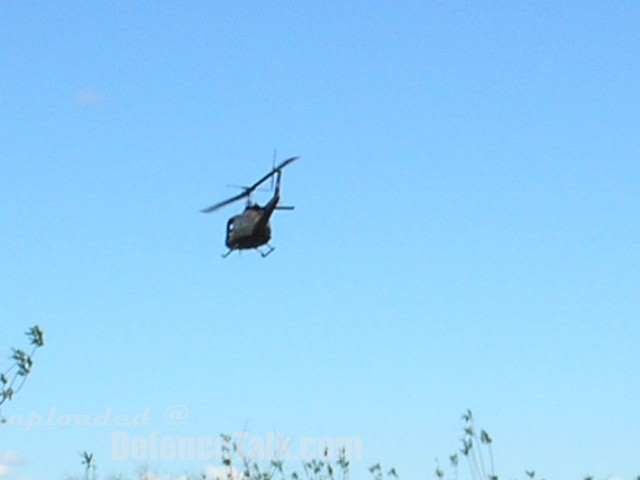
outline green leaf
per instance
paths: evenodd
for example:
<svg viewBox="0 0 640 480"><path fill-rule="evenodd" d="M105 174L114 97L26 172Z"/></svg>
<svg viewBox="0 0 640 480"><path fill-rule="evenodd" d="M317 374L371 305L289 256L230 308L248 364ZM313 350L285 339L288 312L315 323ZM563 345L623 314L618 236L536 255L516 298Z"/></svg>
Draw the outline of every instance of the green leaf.
<svg viewBox="0 0 640 480"><path fill-rule="evenodd" d="M44 334L42 330L36 325L29 330L26 334L31 340L31 344L41 348L44 344Z"/></svg>

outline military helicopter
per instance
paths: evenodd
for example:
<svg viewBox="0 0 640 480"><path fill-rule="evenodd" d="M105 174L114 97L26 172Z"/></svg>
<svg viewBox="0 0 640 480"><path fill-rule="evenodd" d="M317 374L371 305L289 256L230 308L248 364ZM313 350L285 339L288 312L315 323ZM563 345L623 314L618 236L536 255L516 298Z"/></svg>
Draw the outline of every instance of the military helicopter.
<svg viewBox="0 0 640 480"><path fill-rule="evenodd" d="M202 210L201 213L211 213L236 201L246 198L247 202L243 212L230 218L227 223L225 243L229 250L221 256L225 258L235 250L256 249L264 259L276 249L268 243L271 238L271 230L269 222L271 216L275 210L293 210L294 206L279 206L282 170L300 157L292 157L275 166L275 161L272 170L250 186L243 186L243 192L235 196ZM275 176L275 188L273 197L263 206L251 202L251 194L262 184ZM264 245L269 249L265 252L259 248Z"/></svg>

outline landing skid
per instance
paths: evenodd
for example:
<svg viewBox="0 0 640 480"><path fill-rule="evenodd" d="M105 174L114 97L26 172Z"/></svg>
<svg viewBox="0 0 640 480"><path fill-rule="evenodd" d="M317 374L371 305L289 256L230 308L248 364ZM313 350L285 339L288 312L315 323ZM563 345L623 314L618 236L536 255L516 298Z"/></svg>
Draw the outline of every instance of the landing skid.
<svg viewBox="0 0 640 480"><path fill-rule="evenodd" d="M261 250L261 249L256 247L255 250L259 252L262 257L265 258L271 254L275 249L276 248L272 246L267 244L266 246L268 249L266 252ZM235 248L237 249L230 249L226 252L220 255L224 259L226 259L232 252L236 251L240 252L242 250Z"/></svg>
<svg viewBox="0 0 640 480"><path fill-rule="evenodd" d="M264 258L271 254L275 249L276 248L268 244L265 246L267 246L269 250L266 252L264 252L258 248L256 248L263 258Z"/></svg>

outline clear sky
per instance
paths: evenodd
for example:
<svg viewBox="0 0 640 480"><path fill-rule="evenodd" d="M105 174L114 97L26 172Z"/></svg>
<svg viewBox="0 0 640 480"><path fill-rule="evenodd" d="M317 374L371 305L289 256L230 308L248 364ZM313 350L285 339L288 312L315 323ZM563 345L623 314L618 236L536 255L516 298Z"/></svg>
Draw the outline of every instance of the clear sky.
<svg viewBox="0 0 640 480"><path fill-rule="evenodd" d="M47 340L24 390L1 410L11 422L0 430L0 478L54 480L82 474L80 451L94 452L100 478L119 473L132 475L145 464L165 479L203 471L220 460L139 458L123 441L150 443L154 437L216 439L220 433L246 432L256 442L278 431L292 439L294 456L305 439L360 438L362 454L352 462L353 478L369 478L366 468L376 462L397 469L403 479L433 478L436 457L443 463L459 447L460 415L469 407L493 438L496 473L503 478L523 478L525 468L554 480L581 479L585 474L627 480L640 473L640 348L640 227L640 8L636 2L567 1L513 2L293 2L31 2L5 1L0 8L0 351L6 367L11 348L24 345L26 328L39 323ZM294 212L277 212L272 221L276 251L265 260L253 251L222 258L226 218L242 210L242 202L207 216L198 210L236 193L225 185L251 183L269 170L275 146L280 159L301 155L283 174L283 203L297 206ZM81 414L92 418L92 425L65 425ZM26 426L24 420L38 417L52 424ZM116 425L116 420L139 418L141 425ZM270 194L258 193L254 199L264 204Z"/></svg>

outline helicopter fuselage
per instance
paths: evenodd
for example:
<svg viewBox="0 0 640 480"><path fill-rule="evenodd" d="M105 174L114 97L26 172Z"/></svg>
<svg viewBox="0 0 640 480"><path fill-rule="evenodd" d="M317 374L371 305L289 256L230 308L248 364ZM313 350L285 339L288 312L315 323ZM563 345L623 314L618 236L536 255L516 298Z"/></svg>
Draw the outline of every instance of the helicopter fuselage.
<svg viewBox="0 0 640 480"><path fill-rule="evenodd" d="M226 239L225 243L228 248L232 250L239 249L251 249L259 247L266 244L271 238L271 230L268 219L271 212L267 213L266 209L256 206L248 206L242 214L231 217L227 223Z"/></svg>

